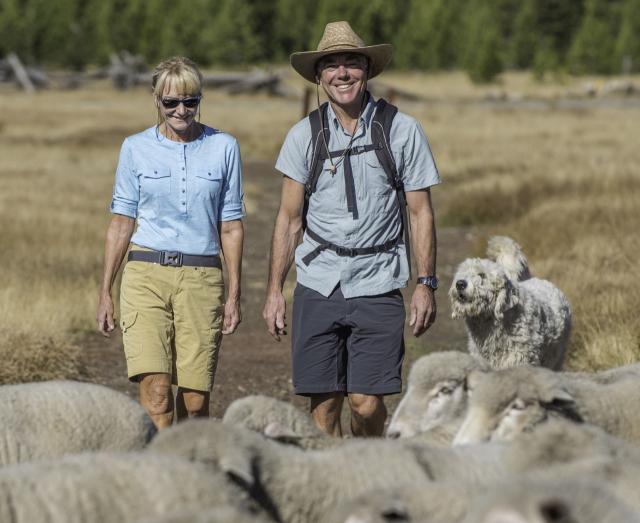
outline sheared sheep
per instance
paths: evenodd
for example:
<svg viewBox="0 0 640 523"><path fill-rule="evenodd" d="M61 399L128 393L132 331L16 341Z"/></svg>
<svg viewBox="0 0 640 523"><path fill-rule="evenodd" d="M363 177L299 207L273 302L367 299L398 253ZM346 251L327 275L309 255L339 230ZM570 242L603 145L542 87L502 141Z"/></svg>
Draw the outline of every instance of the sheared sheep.
<svg viewBox="0 0 640 523"><path fill-rule="evenodd" d="M624 379L604 386L584 379L567 379L567 375L536 367L517 367L488 373L472 372L467 380L470 391L469 405L466 417L453 443L460 444L492 440L508 440L550 418L559 417L578 422L587 422L600 427L612 434L624 439L635 442L640 441L640 420L636 407L640 401L640 383L634 379Z"/></svg>
<svg viewBox="0 0 640 523"><path fill-rule="evenodd" d="M72 381L50 381L0 386L0 393L0 466L42 458L51 458L73 453L102 450L121 451L142 449L156 432L152 421L140 404L123 394L104 386Z"/></svg>
<svg viewBox="0 0 640 523"><path fill-rule="evenodd" d="M529 277L526 259L519 246L508 237L492 237L488 253L496 260L475 258L465 260L458 267L449 292L453 318L464 318L469 336L468 350L471 354L483 358L495 369L528 364L560 369L563 363L571 326L571 310L568 298L550 281Z"/></svg>
<svg viewBox="0 0 640 523"><path fill-rule="evenodd" d="M306 449L319 449L328 448L342 444L344 440L340 438L331 437L317 427L310 416L289 403L273 398L261 395L251 395L233 401L227 408L223 417L224 423L243 427L262 434L269 438L286 443L290 443Z"/></svg>
<svg viewBox="0 0 640 523"><path fill-rule="evenodd" d="M576 479L572 480L553 480L549 478L542 480L527 478L512 478L507 482L496 485L486 494L475 498L464 522L470 523L640 523L638 514L610 491L605 485L593 482Z"/></svg>
<svg viewBox="0 0 640 523"><path fill-rule="evenodd" d="M502 460L505 446L500 444L484 445L481 452L471 448L451 449L438 449L415 443L381 440L352 441L339 446L321 451L305 450L277 444L243 428L224 424L213 420L191 420L160 433L147 448L151 452L166 452L210 464L214 469L223 471L245 485L265 507L275 507L276 518L288 522L306 522L317 521L338 503L376 488L385 489L403 482L426 486L432 481L453 481L463 479L482 483L501 476L503 472Z"/></svg>
<svg viewBox="0 0 640 523"><path fill-rule="evenodd" d="M169 512L184 509L203 511L218 506L241 505L246 497L241 489L229 483L225 477L214 473L205 466L174 457L139 453L86 453L57 459L13 465L0 469L0 520L4 523L66 523L96 521L103 523L120 523L148 517L157 517Z"/></svg>
<svg viewBox="0 0 640 523"><path fill-rule="evenodd" d="M466 412L467 403L466 380L468 374L474 369L489 369L484 361L465 353L454 351L432 353L417 360L412 366L409 374L407 391L395 411L387 430L387 437L410 437L444 426L450 427L451 441Z"/></svg>

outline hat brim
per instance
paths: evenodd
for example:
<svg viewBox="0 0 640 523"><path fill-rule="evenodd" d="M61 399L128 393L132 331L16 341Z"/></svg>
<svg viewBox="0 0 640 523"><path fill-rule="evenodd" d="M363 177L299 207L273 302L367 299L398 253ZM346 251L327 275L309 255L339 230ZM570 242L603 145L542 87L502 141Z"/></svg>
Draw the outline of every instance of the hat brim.
<svg viewBox="0 0 640 523"><path fill-rule="evenodd" d="M316 64L318 60L328 55L344 53L354 53L361 54L367 57L370 65L368 77L370 79L380 74L390 62L393 55L393 48L391 44L379 44L377 45L358 47L342 47L334 49L319 51L297 52L290 55L290 62L293 68L304 78L312 83L316 83Z"/></svg>

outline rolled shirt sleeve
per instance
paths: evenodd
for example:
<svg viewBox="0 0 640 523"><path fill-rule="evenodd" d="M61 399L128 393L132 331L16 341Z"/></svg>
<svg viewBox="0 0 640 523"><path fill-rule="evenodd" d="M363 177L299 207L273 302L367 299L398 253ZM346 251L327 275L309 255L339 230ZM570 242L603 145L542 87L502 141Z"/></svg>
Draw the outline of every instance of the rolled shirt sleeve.
<svg viewBox="0 0 640 523"><path fill-rule="evenodd" d="M283 144L275 166L275 168L286 176L304 185L307 181L309 173L311 131L308 118L305 118L291 128Z"/></svg>
<svg viewBox="0 0 640 523"><path fill-rule="evenodd" d="M140 194L139 183L132 158L130 144L126 138L122 145L115 177L115 181L110 209L111 213L136 218Z"/></svg>
<svg viewBox="0 0 640 523"><path fill-rule="evenodd" d="M243 218L245 214L243 202L244 196L242 182L242 165L238 141L234 140L227 148L225 158L227 170L221 196L221 204L219 210L218 217L219 221L229 221Z"/></svg>
<svg viewBox="0 0 640 523"><path fill-rule="evenodd" d="M399 113L396 118L407 120L406 122L396 122L400 124L399 133L391 133L394 138L392 148L395 149L394 145L398 144L398 149L402 150L400 170L404 185L405 191L414 191L422 189L441 183L441 179L432 154L428 140L419 122L405 114Z"/></svg>

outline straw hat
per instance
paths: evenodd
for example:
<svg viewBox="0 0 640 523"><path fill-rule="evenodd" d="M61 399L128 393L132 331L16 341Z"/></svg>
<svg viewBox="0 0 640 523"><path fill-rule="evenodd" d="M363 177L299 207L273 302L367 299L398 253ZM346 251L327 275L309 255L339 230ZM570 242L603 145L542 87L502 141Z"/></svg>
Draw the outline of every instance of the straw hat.
<svg viewBox="0 0 640 523"><path fill-rule="evenodd" d="M369 59L370 66L368 78L373 78L382 72L391 59L393 52L392 44L383 44L366 46L361 38L357 35L346 20L327 24L316 51L298 52L291 54L290 61L293 68L303 77L311 82L316 83L316 64L319 59L328 55L347 52L352 52L364 55Z"/></svg>

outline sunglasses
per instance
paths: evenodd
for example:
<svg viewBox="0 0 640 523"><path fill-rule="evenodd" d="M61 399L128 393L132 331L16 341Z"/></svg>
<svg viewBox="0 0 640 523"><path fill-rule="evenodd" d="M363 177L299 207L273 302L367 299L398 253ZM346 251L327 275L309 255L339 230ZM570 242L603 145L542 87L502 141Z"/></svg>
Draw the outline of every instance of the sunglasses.
<svg viewBox="0 0 640 523"><path fill-rule="evenodd" d="M177 107L181 103L187 108L193 108L197 107L201 100L201 96L197 96L193 97L189 97L181 99L171 98L161 98L161 102L164 108L168 109L172 109Z"/></svg>

